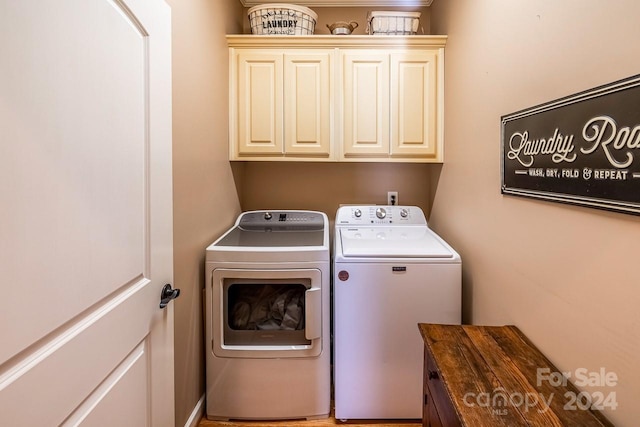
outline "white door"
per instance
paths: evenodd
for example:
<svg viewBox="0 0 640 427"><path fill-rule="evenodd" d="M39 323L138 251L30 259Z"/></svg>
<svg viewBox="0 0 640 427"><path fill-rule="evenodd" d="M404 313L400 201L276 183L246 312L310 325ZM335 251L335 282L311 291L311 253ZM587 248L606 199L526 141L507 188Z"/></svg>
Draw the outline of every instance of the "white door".
<svg viewBox="0 0 640 427"><path fill-rule="evenodd" d="M172 280L171 126L170 9L162 0L0 0L0 426L90 425L121 426L174 425L173 380L173 305L159 309L161 287Z"/></svg>

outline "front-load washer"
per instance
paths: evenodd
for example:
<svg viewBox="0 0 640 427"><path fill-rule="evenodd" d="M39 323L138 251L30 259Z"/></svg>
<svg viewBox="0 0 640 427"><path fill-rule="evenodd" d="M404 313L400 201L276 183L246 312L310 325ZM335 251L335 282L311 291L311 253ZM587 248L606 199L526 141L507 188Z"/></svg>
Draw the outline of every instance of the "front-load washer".
<svg viewBox="0 0 640 427"><path fill-rule="evenodd" d="M429 228L422 210L414 206L343 206L338 209L335 222L333 289L334 317L334 367L335 417L340 420L355 419L422 419L423 397L423 344L417 323L461 324L461 258L455 250Z"/></svg>
<svg viewBox="0 0 640 427"><path fill-rule="evenodd" d="M206 418L220 420L237 419L258 420L281 419L310 419L327 417L330 411L331 387L330 358L330 254L327 216L320 211L254 211L242 213L233 227L206 249L205 325L206 347Z"/></svg>

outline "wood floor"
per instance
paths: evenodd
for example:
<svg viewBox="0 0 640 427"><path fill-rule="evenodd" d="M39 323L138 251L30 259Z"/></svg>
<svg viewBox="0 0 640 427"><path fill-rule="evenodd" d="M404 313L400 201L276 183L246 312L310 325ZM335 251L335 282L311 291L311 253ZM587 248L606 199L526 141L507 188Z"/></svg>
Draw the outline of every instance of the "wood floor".
<svg viewBox="0 0 640 427"><path fill-rule="evenodd" d="M243 422L233 421L210 421L205 418L200 421L199 427L323 427L332 426L355 427L417 427L421 425L421 420L397 420L399 421L387 420L382 421L374 420L362 420L342 422L335 419L332 412L329 418L317 420L313 420L305 421L301 420L283 421L247 421Z"/></svg>

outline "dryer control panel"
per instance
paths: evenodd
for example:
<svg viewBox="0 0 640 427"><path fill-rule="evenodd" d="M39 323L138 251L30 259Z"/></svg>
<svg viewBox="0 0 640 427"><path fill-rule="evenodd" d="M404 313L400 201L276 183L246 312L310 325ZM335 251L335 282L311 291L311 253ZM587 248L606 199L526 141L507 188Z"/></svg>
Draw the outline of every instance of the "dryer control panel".
<svg viewBox="0 0 640 427"><path fill-rule="evenodd" d="M415 225L426 226L427 222L422 209L416 206L366 205L364 206L343 206L339 208L336 217L336 226L381 225Z"/></svg>
<svg viewBox="0 0 640 427"><path fill-rule="evenodd" d="M250 230L257 231L261 230L276 231L301 230L323 230L325 227L325 218L322 213L313 211L250 211L242 214L237 221L237 225L244 230Z"/></svg>

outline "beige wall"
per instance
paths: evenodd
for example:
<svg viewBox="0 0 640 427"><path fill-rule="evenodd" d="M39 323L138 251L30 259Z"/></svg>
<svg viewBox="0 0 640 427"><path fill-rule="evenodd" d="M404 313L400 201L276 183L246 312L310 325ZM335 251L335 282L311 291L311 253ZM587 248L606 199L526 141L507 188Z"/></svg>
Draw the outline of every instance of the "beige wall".
<svg viewBox="0 0 640 427"><path fill-rule="evenodd" d="M324 211L332 222L339 204L387 204L387 191L398 191L399 204L420 206L428 211L429 195L429 173L430 165L418 164L360 163L279 163L263 162L261 163L247 163L243 171L242 178L245 188L242 194L241 202L243 210L264 209L306 209Z"/></svg>
<svg viewBox="0 0 640 427"><path fill-rule="evenodd" d="M595 373L602 367L619 375L618 386L599 390L616 393L618 408L605 414L619 426L636 426L640 417L640 365L637 358L640 351L640 287L638 279L638 243L640 239L640 217L500 195L500 116L636 74L640 69L638 50L640 3L633 0L600 1L596 0L504 0L458 1L436 0L431 8L431 27L433 34L448 34L446 65L445 163L438 178L434 174L431 225L462 253L466 321L478 324L516 324L560 369L573 372L580 367Z"/></svg>
<svg viewBox="0 0 640 427"><path fill-rule="evenodd" d="M204 283L204 249L233 223L240 210L239 201L227 151L228 94L228 64L225 34L238 32L241 27L241 7L238 0L168 0L172 9L173 41L173 165L174 187L174 286L181 289L181 297L175 301L175 373L176 425L183 426L203 393L205 382L201 291Z"/></svg>

